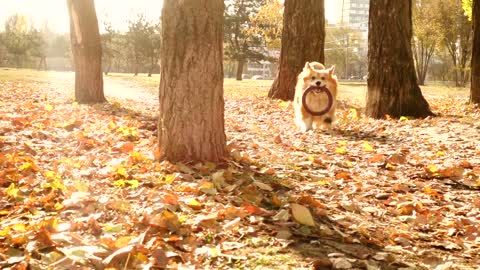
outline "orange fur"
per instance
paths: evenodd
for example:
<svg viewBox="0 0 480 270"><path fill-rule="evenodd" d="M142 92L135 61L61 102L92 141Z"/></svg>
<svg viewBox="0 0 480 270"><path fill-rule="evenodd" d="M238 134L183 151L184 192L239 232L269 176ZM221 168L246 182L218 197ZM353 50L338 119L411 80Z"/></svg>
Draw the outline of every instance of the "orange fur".
<svg viewBox="0 0 480 270"><path fill-rule="evenodd" d="M315 62L306 62L305 66L302 71L298 76L295 91L294 103L295 119L295 123L299 129L305 132L313 128L313 123L316 126L322 126L330 129L335 118L336 101L338 82L336 75L334 75L335 65L328 69L326 69L321 63ZM321 116L314 116L308 113L303 106L302 101L303 92L310 86L319 85L325 85L330 90L334 99L331 109L325 114ZM309 108L314 111L321 111L328 105L328 96L324 93L319 94L310 92L306 98L306 102Z"/></svg>

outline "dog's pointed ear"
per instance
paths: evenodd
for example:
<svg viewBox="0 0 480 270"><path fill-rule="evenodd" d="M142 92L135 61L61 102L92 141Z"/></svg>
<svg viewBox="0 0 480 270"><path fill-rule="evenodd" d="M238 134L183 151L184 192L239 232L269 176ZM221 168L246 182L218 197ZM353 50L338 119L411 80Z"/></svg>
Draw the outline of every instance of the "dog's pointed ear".
<svg viewBox="0 0 480 270"><path fill-rule="evenodd" d="M311 69L310 62L307 61L304 67L304 70L308 70Z"/></svg>
<svg viewBox="0 0 480 270"><path fill-rule="evenodd" d="M329 70L329 75L333 75L335 70L335 65L334 65L330 67Z"/></svg>

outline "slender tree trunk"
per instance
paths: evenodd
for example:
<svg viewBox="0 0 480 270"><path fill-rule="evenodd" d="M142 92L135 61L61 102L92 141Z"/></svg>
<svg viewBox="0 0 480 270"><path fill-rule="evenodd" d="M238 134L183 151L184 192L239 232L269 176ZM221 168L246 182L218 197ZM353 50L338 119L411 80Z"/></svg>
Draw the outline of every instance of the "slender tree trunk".
<svg viewBox="0 0 480 270"><path fill-rule="evenodd" d="M160 101L159 124L158 128L159 132L160 158L172 161L194 162L201 161L221 162L226 156L226 138L224 128L223 65L223 18L224 2L220 0L165 0L162 12L162 39L160 59L160 85L159 89Z"/></svg>
<svg viewBox="0 0 480 270"><path fill-rule="evenodd" d="M398 1L370 0L370 8L369 31L368 35L369 47L368 55L369 63L368 67L369 71L366 111L367 115L374 118L384 118L388 115L397 118L403 116L424 117L433 115L427 102L424 98L418 85L411 48L412 30L412 0Z"/></svg>
<svg viewBox="0 0 480 270"><path fill-rule="evenodd" d="M155 60L153 57L150 62L151 63L150 66L148 74L148 77L151 77L153 73L153 71L155 64Z"/></svg>
<svg viewBox="0 0 480 270"><path fill-rule="evenodd" d="M418 84L421 85L425 85L425 82L431 57L433 54L435 47L436 46L432 45L428 46L422 43L413 46L414 50L413 54L415 62L415 66L418 79Z"/></svg>
<svg viewBox="0 0 480 270"><path fill-rule="evenodd" d="M135 60L134 72L134 76L137 76L139 72L139 67L140 65L137 57Z"/></svg>
<svg viewBox="0 0 480 270"><path fill-rule="evenodd" d="M104 74L107 75L109 74L111 69L113 60L110 58L107 60L107 63L106 68Z"/></svg>
<svg viewBox="0 0 480 270"><path fill-rule="evenodd" d="M39 61L37 69L40 70L47 70L46 56L39 56Z"/></svg>
<svg viewBox="0 0 480 270"><path fill-rule="evenodd" d="M480 104L480 0L474 0L473 3L473 46L472 50L471 71L471 81L470 98L470 102L477 104Z"/></svg>
<svg viewBox="0 0 480 270"><path fill-rule="evenodd" d="M236 78L237 81L242 81L243 79L243 73L244 67L246 62L245 59L241 58L242 59L238 59L237 63Z"/></svg>
<svg viewBox="0 0 480 270"><path fill-rule="evenodd" d="M22 68L21 59L20 55L19 54L15 54L15 55L14 59L15 57L16 67L17 69Z"/></svg>
<svg viewBox="0 0 480 270"><path fill-rule="evenodd" d="M281 41L282 45L280 56L278 72L267 97L285 100L293 100L297 75L301 72L307 61L311 62L316 61L324 63L325 20L324 7L324 0L285 0L285 5L282 37Z"/></svg>
<svg viewBox="0 0 480 270"><path fill-rule="evenodd" d="M100 37L97 19L93 0L67 0L67 4L70 18L70 33L75 72L75 100L80 103L97 103L106 101L103 88L102 64L101 59L102 54Z"/></svg>

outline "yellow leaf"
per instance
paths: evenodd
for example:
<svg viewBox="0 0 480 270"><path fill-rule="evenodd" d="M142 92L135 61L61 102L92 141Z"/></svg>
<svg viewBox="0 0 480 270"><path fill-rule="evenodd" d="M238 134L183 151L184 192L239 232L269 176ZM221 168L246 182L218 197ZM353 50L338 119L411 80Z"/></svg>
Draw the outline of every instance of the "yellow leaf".
<svg viewBox="0 0 480 270"><path fill-rule="evenodd" d="M368 141L364 141L363 143L364 151L366 152L370 152L374 151L374 148L370 145Z"/></svg>
<svg viewBox="0 0 480 270"><path fill-rule="evenodd" d="M202 183L199 189L202 192L209 195L215 195L217 192L216 188L215 188L213 183L211 182L205 182L203 183Z"/></svg>
<svg viewBox="0 0 480 270"><path fill-rule="evenodd" d="M111 120L107 126L110 130L116 129L117 127L116 123L112 121Z"/></svg>
<svg viewBox="0 0 480 270"><path fill-rule="evenodd" d="M293 203L291 205L292 215L295 221L301 224L309 226L315 226L315 223L312 216L310 212L306 207L299 204Z"/></svg>
<svg viewBox="0 0 480 270"><path fill-rule="evenodd" d="M397 166L394 165L388 162L387 161L386 168L388 170L392 170L390 171L396 170Z"/></svg>
<svg viewBox="0 0 480 270"><path fill-rule="evenodd" d="M399 119L399 121L408 121L408 118L404 116L401 116Z"/></svg>
<svg viewBox="0 0 480 270"><path fill-rule="evenodd" d="M279 105L281 107L286 107L290 104L288 102L282 101L281 101Z"/></svg>
<svg viewBox="0 0 480 270"><path fill-rule="evenodd" d="M15 184L13 183L11 183L8 188L7 188L5 192L7 195L8 196L15 199L16 197L17 199L18 195L19 189L15 188Z"/></svg>
<svg viewBox="0 0 480 270"><path fill-rule="evenodd" d="M195 210L198 210L202 208L203 206L198 200L194 199L189 199L191 200L188 200L186 204L190 207Z"/></svg>
<svg viewBox="0 0 480 270"><path fill-rule="evenodd" d="M64 207L64 205L58 202L56 204L55 202L54 209L58 211L63 209Z"/></svg>
<svg viewBox="0 0 480 270"><path fill-rule="evenodd" d="M165 178L165 183L169 184L174 183L172 182L176 179L176 175L174 174L169 174L171 175L166 175Z"/></svg>
<svg viewBox="0 0 480 270"><path fill-rule="evenodd" d="M145 254L138 252L134 255L134 258L140 262L144 263L148 262L149 258L149 256L148 258Z"/></svg>
<svg viewBox="0 0 480 270"><path fill-rule="evenodd" d="M442 151L438 151L437 154L439 156L444 156L445 154L446 153Z"/></svg>
<svg viewBox="0 0 480 270"><path fill-rule="evenodd" d="M426 169L427 172L432 173L437 173L439 170L437 166L432 164L428 165L427 165L425 169Z"/></svg>
<svg viewBox="0 0 480 270"><path fill-rule="evenodd" d="M118 168L117 168L115 172L117 174L115 175L121 176L125 178L128 178L128 175L126 169L124 167L120 167Z"/></svg>
<svg viewBox="0 0 480 270"><path fill-rule="evenodd" d="M0 231L0 237L5 237L9 235L10 235L10 229L11 231L10 227L6 227L5 229L1 230Z"/></svg>
<svg viewBox="0 0 480 270"><path fill-rule="evenodd" d="M342 146L343 147L336 148L335 153L339 154L343 154L342 155L347 153L347 152L346 148Z"/></svg>
<svg viewBox="0 0 480 270"><path fill-rule="evenodd" d="M115 240L114 244L115 248L119 249L124 247L128 245L130 241L135 237L132 236L122 236L124 237L119 237L119 238Z"/></svg>
<svg viewBox="0 0 480 270"><path fill-rule="evenodd" d="M352 118L356 119L360 118L359 117L358 111L354 108L353 108L349 110L351 111L350 112L349 114Z"/></svg>
<svg viewBox="0 0 480 270"><path fill-rule="evenodd" d="M26 231L26 227L25 224L21 223L17 223L13 225L12 224L11 229L12 229L18 232L24 232Z"/></svg>
<svg viewBox="0 0 480 270"><path fill-rule="evenodd" d="M50 104L46 104L45 106L45 110L47 110L49 112L53 110L53 106Z"/></svg>

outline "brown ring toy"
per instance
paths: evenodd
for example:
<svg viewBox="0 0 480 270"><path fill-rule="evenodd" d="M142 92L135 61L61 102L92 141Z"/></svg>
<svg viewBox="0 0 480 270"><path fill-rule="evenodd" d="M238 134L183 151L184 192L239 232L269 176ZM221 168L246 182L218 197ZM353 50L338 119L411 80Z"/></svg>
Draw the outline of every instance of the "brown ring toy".
<svg viewBox="0 0 480 270"><path fill-rule="evenodd" d="M320 116L325 114L330 110L333 105L333 97L331 91L325 86L319 87L321 86L309 86L304 92L302 98L302 104L305 110L310 114L314 116ZM320 111L313 111L307 106L306 101L306 97L311 91L315 91L316 90L320 90L320 93L323 92L327 94L328 100L328 104L326 108L324 110Z"/></svg>

